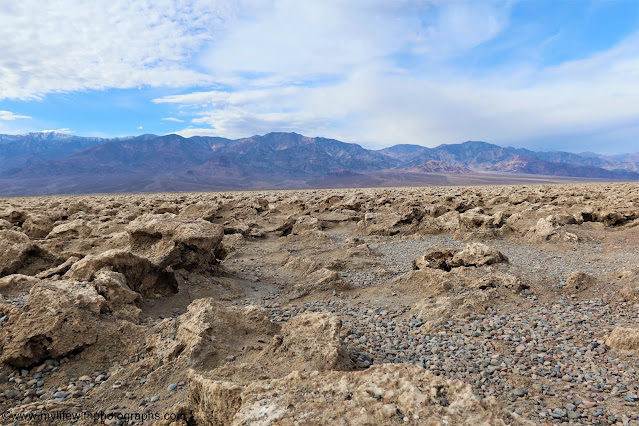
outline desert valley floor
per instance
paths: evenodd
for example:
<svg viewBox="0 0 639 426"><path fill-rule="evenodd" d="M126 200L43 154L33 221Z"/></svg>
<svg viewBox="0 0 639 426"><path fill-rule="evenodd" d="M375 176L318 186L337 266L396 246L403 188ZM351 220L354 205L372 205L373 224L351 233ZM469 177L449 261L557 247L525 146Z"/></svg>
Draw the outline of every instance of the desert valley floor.
<svg viewBox="0 0 639 426"><path fill-rule="evenodd" d="M36 197L0 199L0 424L96 424L90 416L102 413L105 424L211 425L244 424L468 424L639 424L639 183L599 183L591 184L443 187Z"/></svg>

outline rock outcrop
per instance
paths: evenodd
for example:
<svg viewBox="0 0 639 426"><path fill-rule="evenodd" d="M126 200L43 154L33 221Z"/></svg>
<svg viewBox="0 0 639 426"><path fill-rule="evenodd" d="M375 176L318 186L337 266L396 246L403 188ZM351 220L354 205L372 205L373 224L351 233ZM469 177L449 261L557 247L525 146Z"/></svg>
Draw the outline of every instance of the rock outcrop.
<svg viewBox="0 0 639 426"><path fill-rule="evenodd" d="M452 268L473 266L478 267L499 263L508 262L508 258L496 249L481 243L468 243L465 248L461 250L447 249L437 249L429 253L414 260L413 265L413 269L423 269L428 268L441 269L449 272Z"/></svg>
<svg viewBox="0 0 639 426"><path fill-rule="evenodd" d="M283 326L280 335L274 337L268 347L264 350L255 364L261 366L269 366L286 365L290 368L303 371L352 370L353 366L349 355L340 338L341 321L334 316L326 313L305 313L293 319Z"/></svg>
<svg viewBox="0 0 639 426"><path fill-rule="evenodd" d="M56 257L30 240L28 236L20 232L9 230L0 230L0 277L17 273L22 273L28 275L34 275L41 270L48 269L56 261Z"/></svg>
<svg viewBox="0 0 639 426"><path fill-rule="evenodd" d="M99 329L97 317L106 307L106 300L89 284L71 281L58 281L54 283L41 282L31 287L28 300L22 308L9 309L8 320L0 330L0 341L4 342L0 355L0 361L16 367L27 367L51 358L59 358L82 349L96 342L98 337Z"/></svg>
<svg viewBox="0 0 639 426"><path fill-rule="evenodd" d="M300 298L312 294L320 292L341 292L353 289L351 284L341 277L338 272L325 268L320 268L310 274L304 279L292 286L289 292L289 298L294 299Z"/></svg>
<svg viewBox="0 0 639 426"><path fill-rule="evenodd" d="M499 263L508 262L507 257L493 247L480 243L470 243L463 249L455 253L451 261L451 267L463 267L474 266L479 267Z"/></svg>
<svg viewBox="0 0 639 426"><path fill-rule="evenodd" d="M570 291L575 292L580 292L588 289L596 283L596 279L591 275L581 272L574 272L569 274L565 281L565 288Z"/></svg>
<svg viewBox="0 0 639 426"><path fill-rule="evenodd" d="M463 382L441 378L416 365L387 365L374 366L361 372L316 371L312 372L294 372L282 378L258 381L241 387L233 383L208 379L194 372L189 375L190 386L188 406L191 410L192 419L199 425L284 424L294 424L300 419L309 424L388 424L405 420L401 423L423 425L462 424L505 425L507 420L509 424L522 425L528 422L504 411L493 398L481 399L474 395L471 387Z"/></svg>
<svg viewBox="0 0 639 426"><path fill-rule="evenodd" d="M80 238L88 236L91 232L91 228L87 225L85 221L81 219L77 219L72 221L61 224L54 227L46 237L47 239L60 238Z"/></svg>
<svg viewBox="0 0 639 426"><path fill-rule="evenodd" d="M579 237L573 233L561 230L561 225L569 223L575 223L568 220L564 220L564 216L552 216L552 215L545 218L540 218L537 222L525 235L525 240L532 242L557 241L570 242L579 242Z"/></svg>
<svg viewBox="0 0 639 426"><path fill-rule="evenodd" d="M160 363L182 368L199 365L204 365L210 368L218 366L229 352L227 345L234 347L241 346L247 341L259 337L272 336L277 332L278 327L270 322L264 310L253 306L242 308L227 307L212 299L199 299L192 302L188 307L187 312L176 320L165 320L156 327L160 330L166 330L176 337L172 339L162 338L162 334L156 335L150 340L146 347L145 352L151 353Z"/></svg>
<svg viewBox="0 0 639 426"><path fill-rule="evenodd" d="M453 249L436 249L428 253L413 260L412 264L414 270L419 270L428 268L445 270L446 271L450 271L452 267L452 259L457 251Z"/></svg>
<svg viewBox="0 0 639 426"><path fill-rule="evenodd" d="M23 223L21 227L23 232L32 238L38 239L45 238L51 232L54 227L52 220L47 216L42 215L30 214Z"/></svg>
<svg viewBox="0 0 639 426"><path fill-rule="evenodd" d="M0 278L0 294L4 297L18 297L29 293L30 289L36 284L40 282L39 278L18 274L13 274Z"/></svg>
<svg viewBox="0 0 639 426"><path fill-rule="evenodd" d="M218 260L221 250L220 244L224 235L224 230L222 226L213 224L201 218L195 220L167 213L160 215L147 214L139 217L128 225L127 230L131 239L131 249L133 253L148 259L157 267L162 268L184 269L188 271L200 270L205 271L210 269Z"/></svg>
<svg viewBox="0 0 639 426"><path fill-rule="evenodd" d="M157 266L147 259L125 250L119 250L113 249L100 254L87 256L73 265L64 276L81 281L92 281L100 271L112 271L123 275L126 279L126 283L129 288L147 297L160 297L175 294L178 290L178 283L173 273Z"/></svg>
<svg viewBox="0 0 639 426"><path fill-rule="evenodd" d="M633 355L639 356L639 329L619 327L615 327L605 342L607 346L616 351Z"/></svg>

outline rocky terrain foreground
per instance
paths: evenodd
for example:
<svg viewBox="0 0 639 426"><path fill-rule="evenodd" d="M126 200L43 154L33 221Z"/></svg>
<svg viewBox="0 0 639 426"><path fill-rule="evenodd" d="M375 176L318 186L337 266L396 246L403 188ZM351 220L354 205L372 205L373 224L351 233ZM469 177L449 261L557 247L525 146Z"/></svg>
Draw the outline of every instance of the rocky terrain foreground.
<svg viewBox="0 0 639 426"><path fill-rule="evenodd" d="M639 424L639 183L324 190L83 196L0 199L0 423L8 425L75 424L241 425L254 424L413 424L418 425Z"/></svg>

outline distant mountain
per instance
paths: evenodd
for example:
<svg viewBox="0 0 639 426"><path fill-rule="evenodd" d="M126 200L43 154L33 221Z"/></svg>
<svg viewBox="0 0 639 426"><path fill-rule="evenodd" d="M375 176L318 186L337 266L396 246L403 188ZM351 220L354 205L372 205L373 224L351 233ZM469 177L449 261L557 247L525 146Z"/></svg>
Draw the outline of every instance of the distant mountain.
<svg viewBox="0 0 639 426"><path fill-rule="evenodd" d="M16 178L48 177L84 174L95 175L137 173L144 171L156 173L179 170L206 162L212 156L212 152L207 142L188 139L183 138L177 135L169 135L151 139L141 138L136 138L120 141L108 141L99 145L76 152L68 156L54 160L44 161L34 166L8 169L3 175Z"/></svg>
<svg viewBox="0 0 639 426"><path fill-rule="evenodd" d="M318 137L309 137L294 133L275 132L235 140L217 137L193 137L145 135L113 139L89 138L53 133L33 133L25 135L0 135L0 195L26 195L66 193L173 191L321 187L481 183L519 181L528 176L531 181L548 181L566 178L639 180L639 153L619 156L602 156L591 153L541 152L505 147L479 141L442 145L433 148L404 144L378 150L368 150L356 144Z"/></svg>
<svg viewBox="0 0 639 426"><path fill-rule="evenodd" d="M447 144L424 150L418 145L398 145L401 154L393 147L387 148L379 152L391 152L403 160L403 168L413 168L417 165L431 160L435 160L454 165L459 165L475 170L508 170L515 173L546 174L553 176L566 176L620 179L634 179L623 172L627 171L634 172L639 171L639 163L629 160L633 154L625 154L616 158L590 154L584 155L558 151L542 152L500 146L480 141L469 141L459 144ZM525 168L516 169L511 163L524 161L532 165ZM603 172L596 169L603 169L613 173ZM541 170L536 173L532 170Z"/></svg>
<svg viewBox="0 0 639 426"><path fill-rule="evenodd" d="M639 152L634 152L636 153L630 153L610 156L609 158L614 160L617 161L627 163L639 163Z"/></svg>
<svg viewBox="0 0 639 426"><path fill-rule="evenodd" d="M263 136L255 136L234 141L228 144L224 150L216 152L216 156L222 156L233 159L240 169L246 172L266 173L307 176L320 176L340 170L349 170L357 172L381 170L391 168L400 162L376 151L367 150L356 144L346 143L331 139L307 137L294 133L270 133Z"/></svg>
<svg viewBox="0 0 639 426"><path fill-rule="evenodd" d="M19 135L0 135L0 170L8 166L15 167L28 166L39 162L61 158L82 150L108 142L127 140L147 140L157 138L157 136L149 134L120 138L112 138L82 137L54 132L39 132Z"/></svg>
<svg viewBox="0 0 639 426"><path fill-rule="evenodd" d="M490 170L514 173L521 173L538 175L595 178L604 179L621 179L634 180L638 179L638 173L622 170L615 170L613 171L597 167L546 161L531 157L520 156L517 156L507 161L500 162L488 168Z"/></svg>
<svg viewBox="0 0 639 426"><path fill-rule="evenodd" d="M391 157L397 159L401 161L405 161L410 160L421 157L427 157L429 152L434 151L430 148L418 145L403 144L399 144L377 151Z"/></svg>
<svg viewBox="0 0 639 426"><path fill-rule="evenodd" d="M635 162L624 160L621 156L618 160L612 157L600 155L588 156L584 156L572 153L552 151L553 152L538 152L523 150L527 152L523 155L554 163L570 164L574 165L589 166L597 167L612 171L621 170L635 171L639 170Z"/></svg>
<svg viewBox="0 0 639 426"><path fill-rule="evenodd" d="M586 152L577 153L579 156L587 158L605 158L606 156L602 154L600 154L593 152L588 151Z"/></svg>
<svg viewBox="0 0 639 426"><path fill-rule="evenodd" d="M402 169L413 172L434 173L463 174L467 174L472 173L472 170L462 165L456 164L452 164L436 160L429 160L420 164L419 161L410 161L408 165L404 165Z"/></svg>
<svg viewBox="0 0 639 426"><path fill-rule="evenodd" d="M576 155L583 157L592 157L610 161L617 163L622 163L626 164L633 163L639 163L639 152L629 153L614 155L608 155L600 154L592 152L583 152Z"/></svg>

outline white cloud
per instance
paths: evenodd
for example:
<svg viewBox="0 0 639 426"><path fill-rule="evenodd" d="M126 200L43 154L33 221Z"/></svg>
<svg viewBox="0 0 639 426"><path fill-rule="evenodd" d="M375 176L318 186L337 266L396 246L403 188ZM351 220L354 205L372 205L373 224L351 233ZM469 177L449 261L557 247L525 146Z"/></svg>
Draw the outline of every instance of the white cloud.
<svg viewBox="0 0 639 426"><path fill-rule="evenodd" d="M200 55L199 63L222 82L233 83L241 80L242 73L263 78L251 79L254 85L276 85L286 82L298 82L324 75L340 75L351 72L354 68L391 70L395 66L389 56L400 54L418 54L424 56L423 60L434 60L457 55L495 36L507 25L509 2L496 0L477 2L459 0L451 1L429 0L401 0L390 2L385 0L317 1L277 0L272 2L272 6L252 15L240 25L230 28L212 42Z"/></svg>
<svg viewBox="0 0 639 426"><path fill-rule="evenodd" d="M162 98L155 101L204 107L193 122L214 127L210 134L232 137L240 137L272 131L296 131L311 135L320 135L361 142L380 147L393 143L404 142L431 145L477 139L506 144L535 140L540 141L553 135L592 134L607 132L616 126L626 127L636 128L639 115L639 76L634 65L638 58L604 55L599 60L590 57L583 66L590 67L587 75L581 72L581 61L543 70L537 74L533 86L527 81L496 81L491 78L474 80L462 77L430 79L374 73L354 73L346 80L336 84L320 87L296 87L261 89L246 89L235 92L210 91ZM192 128L187 134L195 134Z"/></svg>
<svg viewBox="0 0 639 426"><path fill-rule="evenodd" d="M348 0L301 1L295 0L97 0L90 2L25 0L0 4L0 98L38 98L52 92L144 86L201 87L183 94L157 97L153 102L179 105L196 119L180 133L239 137L279 130L326 136L380 147L399 142L430 145L476 138L503 144L542 144L549 140L616 141L639 140L639 34L609 50L581 60L544 68L537 48L526 64L511 63L501 68L484 68L479 77L453 61L498 36L510 26L512 0ZM161 120L182 123L181 118L167 117Z"/></svg>
<svg viewBox="0 0 639 426"><path fill-rule="evenodd" d="M473 2L456 1L450 2L441 8L438 18L434 24L423 29L419 33L414 48L415 52L428 55L439 59L466 51L496 36L508 24L508 12L510 8L508 3L491 1Z"/></svg>
<svg viewBox="0 0 639 426"><path fill-rule="evenodd" d="M138 125L137 130L142 130L143 128L143 126L139 126Z"/></svg>
<svg viewBox="0 0 639 426"><path fill-rule="evenodd" d="M17 115L10 111L0 111L0 120L11 121L18 119L28 119L32 118L32 117L24 115Z"/></svg>
<svg viewBox="0 0 639 426"><path fill-rule="evenodd" d="M354 67L374 67L386 62L386 56L403 49L420 49L424 51L459 51L482 41L498 32L504 22L494 0L478 6L464 1L443 2L444 13L438 23L425 26L419 17L443 1L439 0L399 0L391 3L382 0L322 1L268 0L137 0L96 0L89 2L66 0L43 3L38 0L23 0L0 5L0 98L39 98L51 92L115 88L131 88L144 85L182 87L201 85L230 84L245 81L243 72L259 73L271 84L323 74L340 74ZM482 18L475 20L471 26L470 17Z"/></svg>
<svg viewBox="0 0 639 426"><path fill-rule="evenodd" d="M154 102L173 103L199 109L199 117L193 123L210 125L209 134L232 137L240 137L272 131L295 131L310 135L319 135L362 143L371 147L381 147L396 143L416 143L430 146L473 139L508 145L580 150L585 144L600 151L635 151L639 149L639 32L608 50L584 59L536 69L512 66L507 70L495 68L478 77L444 67L438 72L432 71L426 74L390 73L384 68L354 68L342 74L342 78L313 87L294 85L277 86L248 84L237 86L234 91L197 92L160 98ZM193 129L184 131L193 135Z"/></svg>
<svg viewBox="0 0 639 426"><path fill-rule="evenodd" d="M187 128L177 132L172 132L169 134L177 134L183 137L188 138L194 136L219 136L219 133L213 129L201 128Z"/></svg>
<svg viewBox="0 0 639 426"><path fill-rule="evenodd" d="M211 77L189 67L189 60L203 45L215 36L215 28L226 22L232 22L236 13L241 9L241 2L197 0L192 1L178 0L93 0L89 2L78 2L74 0L59 0L44 3L38 0L22 0L18 2L3 2L0 13L0 98L37 98L51 92L113 88L128 88L144 85L186 86L203 83L211 83Z"/></svg>
<svg viewBox="0 0 639 426"><path fill-rule="evenodd" d="M68 128L60 128L62 129L52 130L42 130L34 132L32 133L54 133L69 134L76 133Z"/></svg>
<svg viewBox="0 0 639 426"><path fill-rule="evenodd" d="M275 79L286 79L324 73L339 73L347 71L349 67L366 65L378 59L383 55L398 48L407 40L402 36L390 37L398 27L382 15L378 2L368 2L308 1L283 0L274 2L273 7L264 11L239 27L232 29L221 39L212 41L210 48L201 54L201 62L212 74L229 76L239 72L276 73Z"/></svg>

